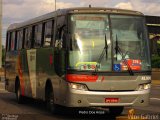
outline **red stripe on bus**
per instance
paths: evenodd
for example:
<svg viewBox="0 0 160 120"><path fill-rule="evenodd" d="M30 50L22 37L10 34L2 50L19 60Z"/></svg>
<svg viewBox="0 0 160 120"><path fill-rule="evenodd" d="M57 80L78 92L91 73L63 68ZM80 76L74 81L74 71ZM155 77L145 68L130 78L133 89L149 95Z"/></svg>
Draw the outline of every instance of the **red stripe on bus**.
<svg viewBox="0 0 160 120"><path fill-rule="evenodd" d="M21 92L22 96L24 96L24 83L22 69L21 64L20 59L21 61L20 56L19 54L18 61L18 71L20 80Z"/></svg>
<svg viewBox="0 0 160 120"><path fill-rule="evenodd" d="M102 82L103 82L105 77L103 75L101 81Z"/></svg>
<svg viewBox="0 0 160 120"><path fill-rule="evenodd" d="M67 74L66 77L67 81L72 82L96 82L98 78L98 76L96 75L81 75L77 74L79 75L75 74Z"/></svg>
<svg viewBox="0 0 160 120"><path fill-rule="evenodd" d="M50 65L54 64L53 63L53 55L51 54L50 53L49 60Z"/></svg>

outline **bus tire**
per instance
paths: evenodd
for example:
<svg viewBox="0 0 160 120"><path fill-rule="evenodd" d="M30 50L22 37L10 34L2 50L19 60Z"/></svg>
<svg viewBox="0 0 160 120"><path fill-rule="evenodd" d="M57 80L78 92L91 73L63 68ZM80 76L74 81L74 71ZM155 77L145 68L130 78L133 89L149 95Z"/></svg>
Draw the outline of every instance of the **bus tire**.
<svg viewBox="0 0 160 120"><path fill-rule="evenodd" d="M20 104L23 103L23 96L21 94L21 89L19 81L16 83L16 90L15 90L17 102Z"/></svg>
<svg viewBox="0 0 160 120"><path fill-rule="evenodd" d="M120 106L116 107L109 107L109 114L111 115L118 116L116 115L121 115L123 111L124 107L123 106Z"/></svg>
<svg viewBox="0 0 160 120"><path fill-rule="evenodd" d="M54 97L53 90L49 90L51 91L48 91L46 98L46 102L47 108L52 114L57 114L59 111L59 106L54 103Z"/></svg>

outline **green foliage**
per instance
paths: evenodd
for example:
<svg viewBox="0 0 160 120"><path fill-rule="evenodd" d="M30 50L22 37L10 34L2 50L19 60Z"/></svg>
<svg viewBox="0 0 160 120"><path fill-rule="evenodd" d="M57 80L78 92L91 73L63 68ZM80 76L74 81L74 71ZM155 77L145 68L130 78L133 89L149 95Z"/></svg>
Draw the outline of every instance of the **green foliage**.
<svg viewBox="0 0 160 120"><path fill-rule="evenodd" d="M160 47L160 39L158 42L157 40L157 45L159 49Z"/></svg>
<svg viewBox="0 0 160 120"><path fill-rule="evenodd" d="M160 68L160 56L156 55L152 55L152 68Z"/></svg>

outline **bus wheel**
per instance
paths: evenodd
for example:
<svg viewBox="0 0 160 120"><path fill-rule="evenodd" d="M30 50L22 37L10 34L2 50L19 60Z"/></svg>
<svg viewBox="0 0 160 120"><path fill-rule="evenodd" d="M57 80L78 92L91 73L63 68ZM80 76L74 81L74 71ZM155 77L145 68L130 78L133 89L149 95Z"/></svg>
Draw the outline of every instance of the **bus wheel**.
<svg viewBox="0 0 160 120"><path fill-rule="evenodd" d="M53 114L54 114L58 113L59 109L59 106L54 103L54 98L53 91L52 91L48 93L47 100L46 99L47 109Z"/></svg>
<svg viewBox="0 0 160 120"><path fill-rule="evenodd" d="M120 115L121 115L121 114L123 111L124 107L120 107L122 106L118 107L109 107L109 111L110 115L117 115L115 116Z"/></svg>
<svg viewBox="0 0 160 120"><path fill-rule="evenodd" d="M18 81L16 88L17 86L15 93L16 91L16 98L18 103L21 104L23 102L22 98L23 100L23 95L22 97L21 92L20 83Z"/></svg>

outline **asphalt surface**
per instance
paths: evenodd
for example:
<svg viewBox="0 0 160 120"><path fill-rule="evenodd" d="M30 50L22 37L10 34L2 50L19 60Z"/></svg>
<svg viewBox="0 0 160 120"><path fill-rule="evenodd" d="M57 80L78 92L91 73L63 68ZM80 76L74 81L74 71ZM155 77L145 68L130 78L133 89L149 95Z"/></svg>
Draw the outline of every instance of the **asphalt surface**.
<svg viewBox="0 0 160 120"><path fill-rule="evenodd" d="M62 108L59 114L55 115L50 114L46 109L44 102L31 99L26 99L25 103L21 104L19 104L16 102L16 98L14 93L10 93L4 90L0 89L0 111L1 115L0 116L0 120L6 120L7 117L8 119L9 120L54 120L89 120L87 119L92 120L112 120L117 119L109 114L107 109L102 109L86 108L72 109ZM160 115L160 86L156 85L158 86L152 86L150 98L150 105L146 107L136 107L134 108L136 114L145 114L154 115L158 114ZM128 110L132 108L126 107L128 108L125 108L123 113L122 116L127 116L128 114ZM158 119L160 119L160 116L159 117Z"/></svg>

